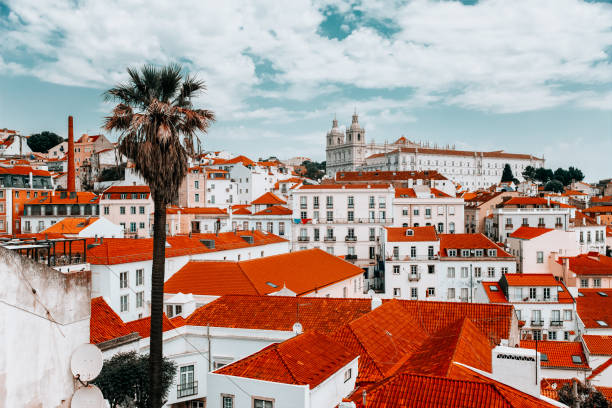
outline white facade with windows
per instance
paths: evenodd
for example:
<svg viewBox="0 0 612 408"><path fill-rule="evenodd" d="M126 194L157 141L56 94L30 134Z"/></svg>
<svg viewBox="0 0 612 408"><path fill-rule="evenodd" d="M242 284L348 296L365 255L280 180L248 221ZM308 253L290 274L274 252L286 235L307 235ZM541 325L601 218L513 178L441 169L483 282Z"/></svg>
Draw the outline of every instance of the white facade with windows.
<svg viewBox="0 0 612 408"><path fill-rule="evenodd" d="M526 226L544 228L554 228L564 230L569 229L570 218L573 218L573 213L576 209L559 207L547 208L512 208L502 207L493 209L493 216L485 220L485 234L497 242L506 242L509 236L521 226Z"/></svg>
<svg viewBox="0 0 612 408"><path fill-rule="evenodd" d="M464 200L460 198L440 196L428 186L415 186L411 189L410 193L414 192L415 197L412 197L413 194L405 195L401 192L407 190L398 188L393 203L393 217L395 226L411 227L420 226L435 226L438 233L464 233Z"/></svg>
<svg viewBox="0 0 612 408"><path fill-rule="evenodd" d="M152 229L152 225L150 219L154 211L154 205L149 192L130 192L131 186L125 186L126 193L103 193L100 197L100 201L99 208L100 216L109 220L115 224L119 225L125 230L125 236L148 238ZM115 186L114 189L119 189L119 186Z"/></svg>

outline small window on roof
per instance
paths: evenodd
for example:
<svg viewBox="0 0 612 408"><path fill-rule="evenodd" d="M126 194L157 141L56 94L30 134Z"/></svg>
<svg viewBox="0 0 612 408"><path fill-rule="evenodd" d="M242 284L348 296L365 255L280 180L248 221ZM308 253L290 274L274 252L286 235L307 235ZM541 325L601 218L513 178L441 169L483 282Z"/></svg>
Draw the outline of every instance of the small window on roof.
<svg viewBox="0 0 612 408"><path fill-rule="evenodd" d="M276 288L279 286L271 282L266 282L266 284L274 288Z"/></svg>
<svg viewBox="0 0 612 408"><path fill-rule="evenodd" d="M498 291L498 290L497 286L490 286L490 291L494 291L494 292Z"/></svg>
<svg viewBox="0 0 612 408"><path fill-rule="evenodd" d="M548 357L547 354L543 353L540 353L540 360L544 362L547 362L548 361Z"/></svg>
<svg viewBox="0 0 612 408"><path fill-rule="evenodd" d="M608 294L604 292L597 292L600 296L607 297L608 297Z"/></svg>
<svg viewBox="0 0 612 408"><path fill-rule="evenodd" d="M572 362L575 364L582 364L582 360L581 356L577 355L572 355Z"/></svg>
<svg viewBox="0 0 612 408"><path fill-rule="evenodd" d="M414 231L411 229L407 229L406 232L406 236L412 236L414 235Z"/></svg>
<svg viewBox="0 0 612 408"><path fill-rule="evenodd" d="M583 297L584 295L581 291L580 293L579 291L578 296Z"/></svg>
<svg viewBox="0 0 612 408"><path fill-rule="evenodd" d="M599 320L597 320L597 322L600 326L607 327L608 325L605 321Z"/></svg>

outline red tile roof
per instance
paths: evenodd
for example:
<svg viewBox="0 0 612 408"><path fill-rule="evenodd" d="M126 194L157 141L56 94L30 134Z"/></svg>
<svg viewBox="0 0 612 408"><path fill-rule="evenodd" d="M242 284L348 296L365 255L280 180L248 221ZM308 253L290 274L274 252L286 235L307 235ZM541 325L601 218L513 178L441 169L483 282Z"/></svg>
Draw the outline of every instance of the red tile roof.
<svg viewBox="0 0 612 408"><path fill-rule="evenodd" d="M496 257L503 257L512 258L512 256L488 238L481 233L476 233L472 234L439 234L440 242L440 257L448 257L447 249L496 249L497 253ZM459 252L456 256L460 256Z"/></svg>
<svg viewBox="0 0 612 408"><path fill-rule="evenodd" d="M606 213L612 213L612 205L608 206L595 206L583 209L582 212L589 214L589 213L593 214Z"/></svg>
<svg viewBox="0 0 612 408"><path fill-rule="evenodd" d="M530 240L538 237L547 233L548 232L553 231L553 229L543 228L538 228L525 226L521 226L510 235L511 238L514 238L526 240Z"/></svg>
<svg viewBox="0 0 612 408"><path fill-rule="evenodd" d="M554 341L537 341L538 352L546 355L548 361L541 360L541 367L554 368L589 370L590 368L583 350L582 342ZM536 349L536 342L532 340L522 340L520 344L520 348ZM572 356L579 356L582 363L575 364L572 360Z"/></svg>
<svg viewBox="0 0 612 408"><path fill-rule="evenodd" d="M612 289L580 289L579 294L576 298L577 308L577 312L585 327L591 329L609 329L612 325ZM604 322L606 326L599 325L598 321ZM603 296L599 293L602 293L608 296Z"/></svg>
<svg viewBox="0 0 612 408"><path fill-rule="evenodd" d="M104 190L103 194L124 193L150 193L150 188L146 185L114 185Z"/></svg>
<svg viewBox="0 0 612 408"><path fill-rule="evenodd" d="M130 332L138 332L142 338L148 338L150 335L150 327L151 317L145 317L137 320L126 322L125 325ZM162 323L162 331L165 332L174 329L175 327L171 321L167 317L164 312Z"/></svg>
<svg viewBox="0 0 612 408"><path fill-rule="evenodd" d="M612 202L612 195L607 195L609 196L597 196L591 197L590 201L593 203L599 203L603 202L604 203L608 202Z"/></svg>
<svg viewBox="0 0 612 408"><path fill-rule="evenodd" d="M29 166L16 166L8 167L0 166L0 174L17 175L29 175L31 172L33 176L40 176L51 177L51 173L48 171L35 169Z"/></svg>
<svg viewBox="0 0 612 408"><path fill-rule="evenodd" d="M191 293L199 295L250 294L264 295L276 292L285 287L294 292L299 296L308 294L333 284L361 275L364 271L351 263L342 260L319 249L311 249L283 254L236 262L232 261L191 261L169 279L165 284L165 293Z"/></svg>
<svg viewBox="0 0 612 408"><path fill-rule="evenodd" d="M523 273L525 274L516 273L514 274L504 274L505 279L509 286L560 286L560 282L556 280L554 276L551 274Z"/></svg>
<svg viewBox="0 0 612 408"><path fill-rule="evenodd" d="M227 295L199 308L187 318L185 324L190 325L203 326L209 324L214 327L222 327L267 330L290 331L298 319L305 331L316 330L325 333L329 333L341 326L363 315L371 310L371 301L367 299L343 299L310 297L306 299L297 297L271 296Z"/></svg>
<svg viewBox="0 0 612 408"><path fill-rule="evenodd" d="M278 205L273 205L273 206L266 208L255 213L253 215L261 216L270 215L289 215L293 214L293 211L285 207Z"/></svg>
<svg viewBox="0 0 612 408"><path fill-rule="evenodd" d="M427 171L349 171L340 171L336 172L336 182L351 181L399 181L412 179L413 180L447 180L446 177L434 170Z"/></svg>
<svg viewBox="0 0 612 408"><path fill-rule="evenodd" d="M488 298L490 303L508 303L505 295L500 286L498 282L482 282L483 287Z"/></svg>
<svg viewBox="0 0 612 408"><path fill-rule="evenodd" d="M100 219L98 217L78 218L67 217L52 225L45 230L40 233L45 234L77 234L86 228L94 223Z"/></svg>
<svg viewBox="0 0 612 408"><path fill-rule="evenodd" d="M104 300L102 297L91 298L90 334L90 342L96 344L127 335L132 333L133 331L128 328L121 319Z"/></svg>
<svg viewBox="0 0 612 408"><path fill-rule="evenodd" d="M219 208L215 207L167 207L166 212L168 214L178 214L179 212L182 214L190 214L211 215L228 216L226 209Z"/></svg>
<svg viewBox="0 0 612 408"><path fill-rule="evenodd" d="M578 275L608 275L612 276L612 258L598 253L590 253L588 254L583 254L573 257L567 257L560 258L557 262L562 265L565 258L569 260L569 270Z"/></svg>
<svg viewBox="0 0 612 408"><path fill-rule="evenodd" d="M387 189L391 188L391 184L381 183L373 183L371 184L331 184L309 185L303 185L298 188L300 190L325 189L328 190L356 189Z"/></svg>
<svg viewBox="0 0 612 408"><path fill-rule="evenodd" d="M244 207L241 207L234 210L233 208L232 210L232 214L235 215L250 215L251 213L251 212L248 208Z"/></svg>
<svg viewBox="0 0 612 408"><path fill-rule="evenodd" d="M166 240L169 245L165 249L166 258L249 247L286 242L286 240L273 234L267 234L260 231L242 231L236 234L231 232L217 234L196 234L191 237L185 236L169 236ZM88 250L88 261L92 264L103 264L108 265L152 260L153 239L110 238L105 238L101 244ZM215 248L210 249L201 242L202 239L215 240ZM241 236L253 236L254 244L250 244Z"/></svg>
<svg viewBox="0 0 612 408"><path fill-rule="evenodd" d="M267 192L250 203L253 205L269 205L286 204L286 201L283 200L274 194L270 192Z"/></svg>
<svg viewBox="0 0 612 408"><path fill-rule="evenodd" d="M612 387L608 387L596 386L595 388L606 398L609 404L612 404Z"/></svg>
<svg viewBox="0 0 612 408"><path fill-rule="evenodd" d="M541 383L541 395L555 400L559 400L558 394L558 390L562 389L566 384L570 384L574 381L581 382L575 378L570 379L566 378L561 379L559 378L542 378Z"/></svg>
<svg viewBox="0 0 612 408"><path fill-rule="evenodd" d="M416 198L417 195L413 188L396 188L395 193L395 198ZM451 198L451 196L435 188L430 188L430 193L433 194L435 198Z"/></svg>
<svg viewBox="0 0 612 408"><path fill-rule="evenodd" d="M272 344L258 352L219 369L214 373L225 375L250 378L267 381L299 385L308 385L312 389L316 387L355 359L359 355L350 351L342 345L323 334L311 331L302 334L280 343Z"/></svg>
<svg viewBox="0 0 612 408"><path fill-rule="evenodd" d="M584 334L582 338L588 350L591 355L612 355L612 335L588 335Z"/></svg>
<svg viewBox="0 0 612 408"><path fill-rule="evenodd" d="M508 200L499 204L504 207L509 206L520 206L524 205L531 206L559 207L568 208L573 207L566 204L560 203L552 200L548 201L547 199L540 197L513 197Z"/></svg>
<svg viewBox="0 0 612 408"><path fill-rule="evenodd" d="M244 165L245 166L252 166L256 163L247 157L242 155L240 155L228 160L223 160L218 163L216 161L215 164L236 164L240 163Z"/></svg>
<svg viewBox="0 0 612 408"><path fill-rule="evenodd" d="M387 242L409 242L432 241L438 241L438 236L434 226L423 226L421 227L386 227L387 235ZM407 231L411 231L412 235L407 235Z"/></svg>

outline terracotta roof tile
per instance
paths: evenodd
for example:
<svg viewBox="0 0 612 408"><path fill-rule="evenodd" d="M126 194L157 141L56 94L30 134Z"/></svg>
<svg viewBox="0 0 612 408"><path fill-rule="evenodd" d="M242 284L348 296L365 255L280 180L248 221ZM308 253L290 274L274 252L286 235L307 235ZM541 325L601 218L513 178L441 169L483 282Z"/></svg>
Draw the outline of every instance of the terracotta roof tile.
<svg viewBox="0 0 612 408"><path fill-rule="evenodd" d="M584 334L582 338L588 350L591 355L612 355L612 335L588 335Z"/></svg>
<svg viewBox="0 0 612 408"><path fill-rule="evenodd" d="M186 319L186 324L201 326L208 324L214 327L223 327L268 330L291 331L296 319L302 324L304 331L315 330L325 333L329 333L341 326L369 312L371 308L371 301L367 299L342 299L309 297L306 303L304 298L277 296L227 295L199 308Z"/></svg>
<svg viewBox="0 0 612 408"><path fill-rule="evenodd" d="M578 275L608 275L612 276L612 258L598 253L590 253L588 254L583 254L573 257L566 257L560 258L557 262L562 265L565 258L569 260L568 269Z"/></svg>
<svg viewBox="0 0 612 408"><path fill-rule="evenodd" d="M106 190L104 190L103 194L124 193L150 193L150 188L146 185L116 185L108 187Z"/></svg>
<svg viewBox="0 0 612 408"><path fill-rule="evenodd" d="M498 282L482 282L483 287L488 298L490 303L509 303L505 295L500 286Z"/></svg>
<svg viewBox="0 0 612 408"><path fill-rule="evenodd" d="M98 204L100 197L94 193L90 192L83 192L69 193L56 191L58 192L51 192L47 195L34 198L24 203L27 205L64 204ZM70 194L76 194L75 198L71 198ZM66 193L66 197L62 197L62 193Z"/></svg>
<svg viewBox="0 0 612 408"><path fill-rule="evenodd" d="M289 215L293 214L293 211L285 207L278 205L273 205L273 206L266 208L255 213L252 215L259 215L263 216L268 215Z"/></svg>
<svg viewBox="0 0 612 408"><path fill-rule="evenodd" d="M309 185L303 185L298 188L298 190L307 190L318 189L331 190L354 189L389 189L392 187L390 184L382 183L374 183L370 184L331 184Z"/></svg>
<svg viewBox="0 0 612 408"><path fill-rule="evenodd" d="M286 201L283 200L274 194L270 192L267 192L250 203L253 205L269 205L286 204Z"/></svg>
<svg viewBox="0 0 612 408"><path fill-rule="evenodd" d="M538 228L525 226L521 226L510 235L511 238L514 238L526 240L530 240L538 237L547 233L548 232L553 231L553 229L543 228Z"/></svg>
<svg viewBox="0 0 612 408"><path fill-rule="evenodd" d="M129 330L121 319L104 300L101 296L91 299L90 334L90 342L96 344L127 335L132 333L133 331Z"/></svg>
<svg viewBox="0 0 612 408"><path fill-rule="evenodd" d="M599 375L603 372L605 371L612 366L612 357L611 357L603 363L593 370L589 377L586 379L591 380Z"/></svg>
<svg viewBox="0 0 612 408"><path fill-rule="evenodd" d="M434 170L427 171L342 171L336 172L336 182L351 182L360 181L364 182L371 181L399 181L412 179L413 180L447 180L446 177Z"/></svg>
<svg viewBox="0 0 612 408"><path fill-rule="evenodd" d="M555 341L538 341L537 344L538 348L538 352L546 355L548 361L541 360L541 366L551 368L562 368L588 370L590 369L585 356L581 342ZM532 340L522 340L520 344L520 348L536 349L536 342ZM572 360L572 356L579 356L581 360L581 363L575 364Z"/></svg>
<svg viewBox="0 0 612 408"><path fill-rule="evenodd" d="M77 234L86 228L94 223L100 219L98 217L82 218L77 218L67 217L54 224L45 230L40 233L45 234Z"/></svg>
<svg viewBox="0 0 612 408"><path fill-rule="evenodd" d="M252 378L264 381L278 382L287 384L308 385L312 390L336 372L344 367L359 355L350 351L342 345L323 334L312 331L302 334L280 343L273 344L256 353L219 369L214 373L233 376Z"/></svg>
<svg viewBox="0 0 612 408"><path fill-rule="evenodd" d="M167 207L166 212L168 214L178 214L179 212L182 214L190 214L211 215L226 216L228 215L226 210L222 208L214 207L176 207Z"/></svg>
<svg viewBox="0 0 612 408"><path fill-rule="evenodd" d="M497 250L496 257L503 257L512 258L512 256L484 235L481 233L475 233L471 234L439 234L440 242L440 257L448 257L448 249L493 249ZM459 256L460 252L456 255Z"/></svg>
<svg viewBox="0 0 612 408"><path fill-rule="evenodd" d="M17 175L29 175L31 172L35 176L41 176L50 177L51 173L48 171L35 169L29 166L18 166L6 167L0 166L0 174Z"/></svg>
<svg viewBox="0 0 612 408"><path fill-rule="evenodd" d="M125 325L130 332L138 332L142 338L148 338L150 335L150 331L151 319L152 318L148 317L136 320L127 322L126 321ZM164 312L162 323L162 331L165 332L174 329L175 327L171 321L167 317Z"/></svg>
<svg viewBox="0 0 612 408"><path fill-rule="evenodd" d="M611 213L612 215L612 205L608 205L610 206L595 206L583 209L582 212L589 214L589 213L593 214L606 213Z"/></svg>
<svg viewBox="0 0 612 408"><path fill-rule="evenodd" d="M612 405L612 387L608 387L596 386L595 388L606 398L610 405L611 403Z"/></svg>
<svg viewBox="0 0 612 408"><path fill-rule="evenodd" d="M577 312L585 327L591 329L607 329L612 327L612 289L580 289L579 294L576 298L577 308ZM601 294L608 295L603 297ZM600 324L601 321L604 325Z"/></svg>
<svg viewBox="0 0 612 408"><path fill-rule="evenodd" d="M387 242L411 242L434 241L438 241L439 239L434 226L423 226L421 227L386 227L387 235Z"/></svg>
<svg viewBox="0 0 612 408"><path fill-rule="evenodd" d="M395 188L395 198L416 198L417 194L413 188ZM429 188L429 192L434 195L435 198L451 198L451 196L435 188Z"/></svg>
<svg viewBox="0 0 612 408"><path fill-rule="evenodd" d="M574 381L581 382L575 378L570 379L566 378L561 379L559 378L542 378L541 383L541 395L550 398L554 400L559 400L558 393L561 388L567 384L570 384Z"/></svg>

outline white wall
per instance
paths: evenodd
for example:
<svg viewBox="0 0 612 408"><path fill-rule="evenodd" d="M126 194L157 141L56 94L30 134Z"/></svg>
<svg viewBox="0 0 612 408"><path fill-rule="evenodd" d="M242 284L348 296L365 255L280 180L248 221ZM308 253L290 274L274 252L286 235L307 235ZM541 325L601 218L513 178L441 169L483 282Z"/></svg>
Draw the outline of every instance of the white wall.
<svg viewBox="0 0 612 408"><path fill-rule="evenodd" d="M55 270L31 261L5 249L0 249L0 279L3 283L0 289L0 327L2 351L0 361L0 407L68 407L75 385L70 369L70 360L72 353L79 345L89 342L90 296L90 276L88 272L65 275ZM47 310L54 321L50 321Z"/></svg>

